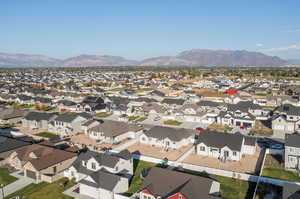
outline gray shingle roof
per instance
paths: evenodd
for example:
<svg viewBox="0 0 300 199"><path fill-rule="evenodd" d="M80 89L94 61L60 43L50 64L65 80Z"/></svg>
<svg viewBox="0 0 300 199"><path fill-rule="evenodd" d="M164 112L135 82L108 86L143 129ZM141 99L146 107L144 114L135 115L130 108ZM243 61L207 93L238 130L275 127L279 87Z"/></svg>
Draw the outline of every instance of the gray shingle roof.
<svg viewBox="0 0 300 199"><path fill-rule="evenodd" d="M286 140L285 145L287 146L300 148L300 134L296 133L292 134L286 134L286 135L285 142Z"/></svg>
<svg viewBox="0 0 300 199"><path fill-rule="evenodd" d="M239 133L234 134L226 133L222 133L215 131L202 131L198 136L198 137L196 141L197 144L202 143L203 143L206 145L211 147L222 148L226 146L232 150L239 151L241 151L243 141L244 137Z"/></svg>
<svg viewBox="0 0 300 199"><path fill-rule="evenodd" d="M17 139L11 138L4 136L0 136L0 153L13 150L27 145L31 145L30 144L29 142L25 142Z"/></svg>
<svg viewBox="0 0 300 199"><path fill-rule="evenodd" d="M186 138L191 137L191 136L196 134L196 132L195 130L179 128L164 127L160 126L157 126L153 127L144 133L146 136L156 138L160 140L167 138L168 138L173 141L180 141L184 138Z"/></svg>

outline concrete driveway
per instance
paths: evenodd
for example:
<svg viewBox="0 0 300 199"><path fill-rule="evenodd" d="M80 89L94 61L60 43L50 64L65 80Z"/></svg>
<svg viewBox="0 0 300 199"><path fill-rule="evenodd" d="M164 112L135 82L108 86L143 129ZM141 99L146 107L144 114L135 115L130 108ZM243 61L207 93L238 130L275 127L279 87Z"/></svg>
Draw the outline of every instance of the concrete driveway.
<svg viewBox="0 0 300 199"><path fill-rule="evenodd" d="M5 197L25 187L30 184L34 183L34 180L24 176L20 175L20 171L17 171L17 172L10 174L13 176L19 179L16 181L4 187L4 195ZM1 189L0 199L3 199Z"/></svg>

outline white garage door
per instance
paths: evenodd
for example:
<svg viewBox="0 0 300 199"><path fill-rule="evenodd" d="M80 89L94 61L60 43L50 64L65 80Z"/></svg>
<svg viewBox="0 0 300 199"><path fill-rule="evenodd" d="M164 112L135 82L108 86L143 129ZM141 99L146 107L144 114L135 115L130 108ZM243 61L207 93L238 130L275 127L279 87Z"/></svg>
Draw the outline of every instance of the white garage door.
<svg viewBox="0 0 300 199"><path fill-rule="evenodd" d="M89 186L88 186L84 184L80 184L79 190L80 188L80 194L86 195L91 197L93 198L97 198L98 194L98 190L96 188Z"/></svg>
<svg viewBox="0 0 300 199"><path fill-rule="evenodd" d="M284 125L277 125L273 128L276 130L284 130Z"/></svg>

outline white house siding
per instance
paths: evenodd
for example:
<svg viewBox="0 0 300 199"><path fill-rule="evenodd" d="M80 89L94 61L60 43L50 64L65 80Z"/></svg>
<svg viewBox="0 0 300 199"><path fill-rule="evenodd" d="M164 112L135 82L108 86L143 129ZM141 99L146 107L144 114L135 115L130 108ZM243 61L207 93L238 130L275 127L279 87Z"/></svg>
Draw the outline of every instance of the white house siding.
<svg viewBox="0 0 300 199"><path fill-rule="evenodd" d="M80 183L79 188L80 194L86 195L96 199L101 199L100 197L99 190L97 188L85 185L85 184Z"/></svg>
<svg viewBox="0 0 300 199"><path fill-rule="evenodd" d="M191 140L190 138L184 139L178 142L175 142L169 139L170 138L166 138L163 140L159 140L155 138L150 138L148 137L144 134L143 133L140 137L140 142L144 144L151 145L157 147L166 148L164 147L175 149L181 148L180 147L188 145L190 142L191 144Z"/></svg>
<svg viewBox="0 0 300 199"><path fill-rule="evenodd" d="M197 154L205 156L208 156L216 158L220 158L224 157L225 150L226 151L228 151L228 159L230 160L239 161L241 159L242 153L238 151L233 151L229 148L226 146L220 149L219 148L209 147L204 144L205 143L201 143L197 145ZM200 150L202 146L206 150L202 151ZM236 152L236 154L234 157L233 153Z"/></svg>
<svg viewBox="0 0 300 199"><path fill-rule="evenodd" d="M247 154L251 155L255 154L256 150L256 146L254 145L243 145L242 150L243 154Z"/></svg>
<svg viewBox="0 0 300 199"><path fill-rule="evenodd" d="M121 177L123 178L120 178L120 179L116 185L113 190L114 193L123 193L127 191L129 186L129 179L125 178Z"/></svg>

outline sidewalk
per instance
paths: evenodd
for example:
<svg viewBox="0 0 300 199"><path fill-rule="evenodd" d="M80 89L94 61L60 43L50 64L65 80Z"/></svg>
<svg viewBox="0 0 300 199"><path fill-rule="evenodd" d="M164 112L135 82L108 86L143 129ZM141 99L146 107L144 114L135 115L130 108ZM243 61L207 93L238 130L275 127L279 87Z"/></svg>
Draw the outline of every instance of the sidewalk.
<svg viewBox="0 0 300 199"><path fill-rule="evenodd" d="M34 183L34 180L23 176L19 174L21 172L19 171L12 173L11 175L17 178L18 178L18 180L4 187L4 196L7 196L21 189L30 184ZM0 197L0 199L3 199L2 194L1 192Z"/></svg>

